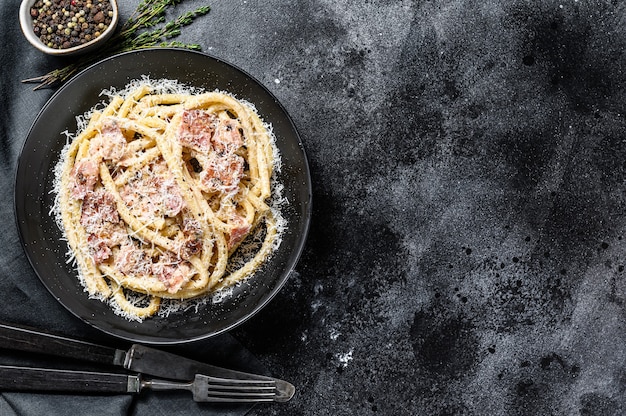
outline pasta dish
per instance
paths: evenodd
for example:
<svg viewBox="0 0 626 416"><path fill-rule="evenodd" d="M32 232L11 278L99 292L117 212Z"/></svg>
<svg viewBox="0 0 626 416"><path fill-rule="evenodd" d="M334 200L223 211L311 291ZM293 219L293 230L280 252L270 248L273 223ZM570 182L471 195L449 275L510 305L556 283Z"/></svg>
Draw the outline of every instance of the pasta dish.
<svg viewBox="0 0 626 416"><path fill-rule="evenodd" d="M267 259L280 242L282 219L276 202L281 188L274 183L273 174L280 166L280 159L270 127L262 121L252 105L221 91L205 92L182 86L172 80L145 80L132 82L122 92L104 91L109 100L83 116L77 134L70 137L57 166L55 214L66 238L82 284L89 294L111 304L116 312L130 319L140 320L159 313L164 303L205 297L226 289L252 275Z"/></svg>

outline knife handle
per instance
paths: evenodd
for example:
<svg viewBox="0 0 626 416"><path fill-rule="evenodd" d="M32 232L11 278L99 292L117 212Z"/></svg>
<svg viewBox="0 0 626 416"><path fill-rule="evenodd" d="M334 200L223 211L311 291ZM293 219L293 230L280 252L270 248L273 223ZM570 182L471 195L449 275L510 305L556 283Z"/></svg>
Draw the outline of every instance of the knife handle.
<svg viewBox="0 0 626 416"><path fill-rule="evenodd" d="M140 380L138 376L112 373L104 373L51 369L10 366L1 365L0 370L0 391L37 391L60 392L105 393L139 393Z"/></svg>
<svg viewBox="0 0 626 416"><path fill-rule="evenodd" d="M10 324L0 323L0 348L53 355L61 357L78 359L78 360L110 365L122 365L124 360L125 353L124 351L79 340L72 339L22 326Z"/></svg>

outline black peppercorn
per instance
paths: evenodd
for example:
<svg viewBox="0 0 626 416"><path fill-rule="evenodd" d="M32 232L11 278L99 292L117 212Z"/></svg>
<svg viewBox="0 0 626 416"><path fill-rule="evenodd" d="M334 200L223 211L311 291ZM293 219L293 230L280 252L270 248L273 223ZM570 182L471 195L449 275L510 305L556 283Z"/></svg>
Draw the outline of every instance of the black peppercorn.
<svg viewBox="0 0 626 416"><path fill-rule="evenodd" d="M92 0L88 2L80 0L37 0L32 6L30 11L34 32L46 46L56 49L66 49L83 44L100 36L111 25L113 14L113 8L109 0Z"/></svg>

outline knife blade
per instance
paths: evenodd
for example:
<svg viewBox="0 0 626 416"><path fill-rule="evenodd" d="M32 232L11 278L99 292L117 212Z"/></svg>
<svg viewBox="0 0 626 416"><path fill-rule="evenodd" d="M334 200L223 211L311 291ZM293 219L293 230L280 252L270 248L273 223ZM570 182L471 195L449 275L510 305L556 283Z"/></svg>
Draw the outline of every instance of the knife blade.
<svg viewBox="0 0 626 416"><path fill-rule="evenodd" d="M295 392L295 387L290 383L280 379L223 368L194 360L172 353L138 344L133 344L128 350L118 349L81 340L69 338L49 332L14 324L0 323L0 348L45 354L74 359L94 363L120 367L130 371L173 380L189 380L194 378L196 374L201 374L215 377L254 380L273 380L276 385L276 394L275 401L285 402L291 399Z"/></svg>

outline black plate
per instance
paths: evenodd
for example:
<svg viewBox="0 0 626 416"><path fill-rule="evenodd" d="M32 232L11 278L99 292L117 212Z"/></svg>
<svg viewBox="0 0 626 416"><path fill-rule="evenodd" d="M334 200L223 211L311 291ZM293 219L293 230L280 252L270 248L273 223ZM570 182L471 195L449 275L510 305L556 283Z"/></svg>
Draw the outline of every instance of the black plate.
<svg viewBox="0 0 626 416"><path fill-rule="evenodd" d="M29 261L44 285L55 298L71 312L89 324L109 334L136 342L156 344L174 344L207 338L233 328L260 310L282 287L296 263L303 248L310 220L311 206L311 186L307 159L297 132L286 111L272 94L248 74L232 65L202 53L178 49L150 49L121 54L102 61L81 72L57 91L45 105L33 123L21 152L16 175L15 208L20 237ZM282 210L288 226L280 246L268 262L248 281L235 289L233 295L218 304L207 303L197 311L176 312L166 317L152 317L141 323L129 321L113 313L109 306L98 300L89 299L78 280L76 273L66 260L67 244L61 240L62 234L50 214L54 196L51 192L54 176L53 170L66 139L63 131L76 132L76 117L105 99L100 94L102 90L112 88L122 89L131 81L145 75L156 79L167 78L210 91L216 89L227 91L254 104L263 119L272 124L282 159L282 168L277 180L285 186L285 196L290 203Z"/></svg>

